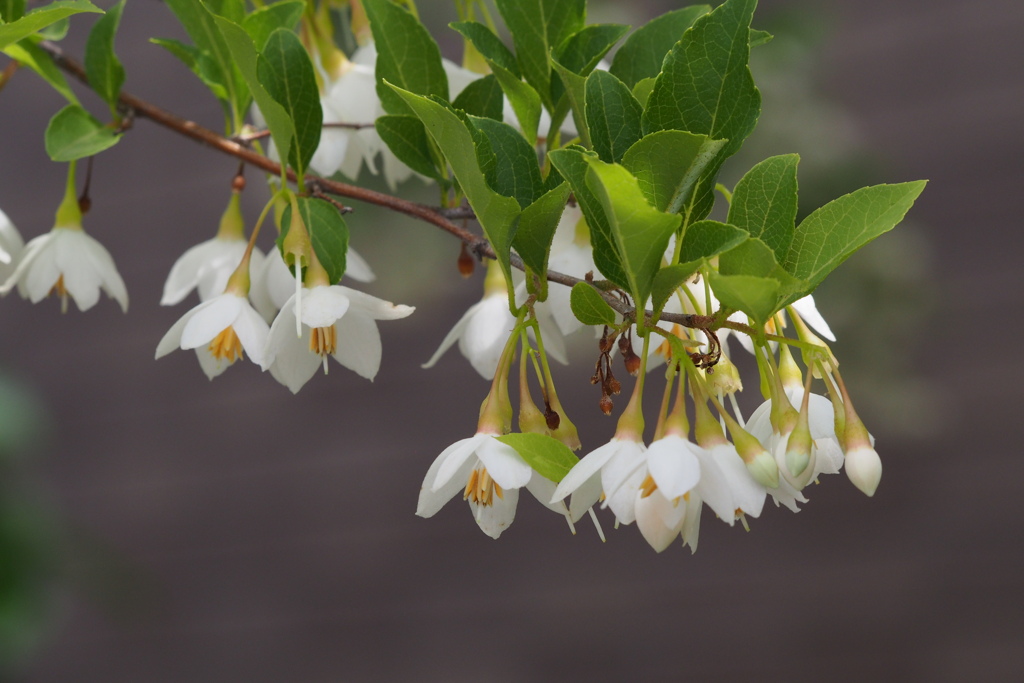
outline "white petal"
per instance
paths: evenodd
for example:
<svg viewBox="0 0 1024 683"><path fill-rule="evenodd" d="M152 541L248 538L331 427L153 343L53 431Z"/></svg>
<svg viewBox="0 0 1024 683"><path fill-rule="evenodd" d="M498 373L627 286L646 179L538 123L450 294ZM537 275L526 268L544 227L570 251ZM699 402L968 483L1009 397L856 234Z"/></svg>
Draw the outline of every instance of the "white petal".
<svg viewBox="0 0 1024 683"><path fill-rule="evenodd" d="M345 275L355 280L362 282L375 282L376 276L369 264L353 249L349 247L346 257L346 268Z"/></svg>
<svg viewBox="0 0 1024 683"><path fill-rule="evenodd" d="M269 327L262 317L245 300L241 298L242 306L234 322L233 327L246 354L252 362L262 366L265 351L269 334Z"/></svg>
<svg viewBox="0 0 1024 683"><path fill-rule="evenodd" d="M526 485L530 480L533 471L516 450L493 437L491 437L480 442L476 449L476 453L495 482L504 489L515 489Z"/></svg>
<svg viewBox="0 0 1024 683"><path fill-rule="evenodd" d="M679 534L679 529L667 526L664 520L665 509L672 504L656 492L646 497L641 497L639 491L634 505L637 525L643 536L656 552L663 552Z"/></svg>
<svg viewBox="0 0 1024 683"><path fill-rule="evenodd" d="M202 370L207 376L211 380L223 373L232 363L224 359L214 357L207 347L197 347L195 352Z"/></svg>
<svg viewBox="0 0 1024 683"><path fill-rule="evenodd" d="M302 323L312 328L329 327L345 315L351 303L340 286L321 286L307 289L302 296L300 317Z"/></svg>
<svg viewBox="0 0 1024 683"><path fill-rule="evenodd" d="M437 476L430 488L435 491L445 485L471 456L473 456L479 444L486 439L490 439L491 435L477 434L471 437L457 441L442 452L438 459L442 460L437 471Z"/></svg>
<svg viewBox="0 0 1024 683"><path fill-rule="evenodd" d="M208 344L219 334L234 323L246 301L232 294L224 294L196 307L191 318L182 331L181 338L181 349L192 349Z"/></svg>
<svg viewBox="0 0 1024 683"><path fill-rule="evenodd" d="M495 539L514 521L519 493L518 489L511 489L503 492L503 497L494 496L492 505L483 506L470 502L470 508L481 530L489 536Z"/></svg>
<svg viewBox="0 0 1024 683"><path fill-rule="evenodd" d="M558 502L553 504L550 502L555 490L555 483L533 470L530 480L524 487L540 502L546 507L557 513L567 515L570 513L563 502Z"/></svg>
<svg viewBox="0 0 1024 683"><path fill-rule="evenodd" d="M433 367L444 353L459 339L477 309L481 306L483 302L479 302L469 308L466 312L449 332L431 358L424 364L420 367L427 369Z"/></svg>
<svg viewBox="0 0 1024 683"><path fill-rule="evenodd" d="M295 318L294 309L294 296L288 299L275 318L270 328L266 349L263 355L262 369L267 370L273 362L277 354L287 343L290 337L294 339Z"/></svg>
<svg viewBox="0 0 1024 683"><path fill-rule="evenodd" d="M443 463L447 458L447 448L432 463L425 476L421 487L417 505L416 515L423 517L430 517L437 513L451 498L464 489L470 473L476 461L468 458L464 461L462 467L453 474L449 480L435 490L432 487L437 478L437 473Z"/></svg>
<svg viewBox="0 0 1024 683"><path fill-rule="evenodd" d="M196 309L191 309L175 322L165 335L161 338L156 350L155 358L158 359L179 348L180 348L181 333L184 328L194 313Z"/></svg>
<svg viewBox="0 0 1024 683"><path fill-rule="evenodd" d="M514 319L508 309L507 298L503 293L486 297L470 319L458 342L460 350L482 377L489 379L493 377L509 334L515 323Z"/></svg>
<svg viewBox="0 0 1024 683"><path fill-rule="evenodd" d="M581 458L565 476L557 486L551 502L553 503L563 499L578 489L586 482L599 473L604 466L617 452L623 442L613 439L608 443L603 445Z"/></svg>
<svg viewBox="0 0 1024 683"><path fill-rule="evenodd" d="M356 309L376 320L392 320L405 318L415 311L414 307L403 305L398 305L371 295L343 286L337 288L349 299L351 308Z"/></svg>
<svg viewBox="0 0 1024 683"><path fill-rule="evenodd" d="M692 451L688 440L675 436L668 436L652 443L647 452L647 464L649 473L665 497L670 500L681 496L696 486L702 476L701 465L697 457Z"/></svg>
<svg viewBox="0 0 1024 683"><path fill-rule="evenodd" d="M808 295L796 301L791 305L804 321L822 336L830 341L836 341L836 338L827 323L817 309L812 295Z"/></svg>
<svg viewBox="0 0 1024 683"><path fill-rule="evenodd" d="M337 343L336 350L333 356L337 362L367 379L373 380L379 370L382 353L382 347L379 332L375 321L361 312L351 311L336 323Z"/></svg>
<svg viewBox="0 0 1024 683"><path fill-rule="evenodd" d="M599 471L596 471L591 477L578 486L572 494L569 507L571 520L575 523L594 505L599 501L603 491ZM557 495L557 488L556 493L551 497L555 499Z"/></svg>
<svg viewBox="0 0 1024 683"><path fill-rule="evenodd" d="M87 254L89 244L83 240L75 239L72 235L85 234L78 231L60 230L60 237L54 239L55 258L56 264L61 272L65 289L74 300L79 309L84 312L92 308L99 300L102 277Z"/></svg>
<svg viewBox="0 0 1024 683"><path fill-rule="evenodd" d="M686 502L687 508L682 533L684 542L690 546L691 552L695 552L697 548L700 518L702 510L702 503L699 496L691 496L689 501Z"/></svg>
<svg viewBox="0 0 1024 683"><path fill-rule="evenodd" d="M198 281L198 273L200 266L208 260L211 246L214 240L208 240L192 247L185 251L174 263L165 283L160 305L173 305L182 301L195 286Z"/></svg>

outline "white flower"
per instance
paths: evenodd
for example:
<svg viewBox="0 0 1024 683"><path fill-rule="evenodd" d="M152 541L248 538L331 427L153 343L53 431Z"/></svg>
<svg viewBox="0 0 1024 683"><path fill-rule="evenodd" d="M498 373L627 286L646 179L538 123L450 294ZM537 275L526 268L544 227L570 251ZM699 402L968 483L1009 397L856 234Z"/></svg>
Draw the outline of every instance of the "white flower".
<svg viewBox="0 0 1024 683"><path fill-rule="evenodd" d="M259 266L253 268L253 277L250 298L254 306L268 321L272 321L276 314L295 292L295 274L285 263L279 250L275 248L264 258ZM367 262L349 246L347 253L345 276L361 282L373 282L377 277Z"/></svg>
<svg viewBox="0 0 1024 683"><path fill-rule="evenodd" d="M588 272L593 272L596 280L604 278L594 264L592 248L588 239L577 234L577 227L582 218L582 212L578 206L568 205L564 211L554 235L548 265L551 270L574 276L582 279ZM556 284L548 284L548 299L537 306L549 309L556 324L563 335L569 335L584 326L572 312L570 304L571 288Z"/></svg>
<svg viewBox="0 0 1024 683"><path fill-rule="evenodd" d="M271 326L262 368L295 393L311 378L321 364L327 373L327 356L332 356L337 362L372 381L379 369L383 349L375 320L392 320L406 317L414 311L413 307L394 304L340 285L303 288L300 311L295 312L296 296L289 297ZM301 324L301 337L296 337L296 317Z"/></svg>
<svg viewBox="0 0 1024 683"><path fill-rule="evenodd" d="M128 298L126 288L108 251L97 241L77 226L57 226L47 233L31 240L25 247L18 259L14 270L0 290L4 294L16 286L22 297L37 303L53 292L62 298L62 309L66 310L69 294L81 311L86 311L97 303L101 289L118 302L123 311L127 312Z"/></svg>
<svg viewBox="0 0 1024 683"><path fill-rule="evenodd" d="M563 504L547 503L554 488L553 483L534 471L513 448L499 441L494 434L480 432L472 437L458 441L444 450L433 462L427 472L420 491L416 514L425 518L433 516L460 491L468 502L477 523L483 532L495 539L513 522L519 495L519 489L525 487L539 500L554 511L567 514Z"/></svg>
<svg viewBox="0 0 1024 683"><path fill-rule="evenodd" d="M0 209L0 280L6 280L13 271L17 260L24 246L23 240L19 232L4 212Z"/></svg>
<svg viewBox="0 0 1024 683"><path fill-rule="evenodd" d="M827 339L834 342L836 338L829 326L817 309L812 295L807 295L791 304L792 307L803 320L812 328Z"/></svg>
<svg viewBox="0 0 1024 683"><path fill-rule="evenodd" d="M863 444L850 449L845 455L846 472L848 477L855 486L868 496L873 496L879 484L882 473L882 464L879 456L873 447Z"/></svg>
<svg viewBox="0 0 1024 683"><path fill-rule="evenodd" d="M241 237L231 238L218 236L189 248L173 265L164 286L161 305L174 305L181 302L193 289L197 290L200 301L207 301L224 293L229 278L239 265L247 247L247 240ZM254 248L251 257L251 267L255 273L263 265L264 257L259 250Z"/></svg>
<svg viewBox="0 0 1024 683"><path fill-rule="evenodd" d="M199 304L186 313L171 327L158 344L156 355L157 360L178 348L185 350L194 349L204 373L211 379L219 375L245 352L254 363L261 365L270 327L250 305L246 298L229 291Z"/></svg>
<svg viewBox="0 0 1024 683"><path fill-rule="evenodd" d="M572 521L576 521L601 498L602 494L606 495L605 505L610 507L620 523L629 524L635 520L635 494L644 478L642 467L645 461L645 447L643 443L629 439L612 438L609 442L588 453L569 471L557 486L551 500L553 505L572 493L569 510Z"/></svg>

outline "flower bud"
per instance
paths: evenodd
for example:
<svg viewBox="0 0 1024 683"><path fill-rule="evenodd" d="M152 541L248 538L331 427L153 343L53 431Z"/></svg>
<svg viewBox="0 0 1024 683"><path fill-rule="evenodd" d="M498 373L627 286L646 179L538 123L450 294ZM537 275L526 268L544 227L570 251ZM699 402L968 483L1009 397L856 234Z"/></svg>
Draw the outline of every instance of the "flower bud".
<svg viewBox="0 0 1024 683"><path fill-rule="evenodd" d="M852 483L866 495L873 496L879 484L882 473L882 465L880 457L874 449L866 444L845 452L845 470Z"/></svg>
<svg viewBox="0 0 1024 683"><path fill-rule="evenodd" d="M611 414L614 406L612 400L607 394L603 394L599 402L599 406L603 414L607 415Z"/></svg>
<svg viewBox="0 0 1024 683"><path fill-rule="evenodd" d="M779 484L779 470L774 458L767 451L762 448L760 452L756 454L749 460L745 455L741 453L748 471L754 479L756 481L767 488L776 488Z"/></svg>
<svg viewBox="0 0 1024 683"><path fill-rule="evenodd" d="M468 251L465 243L462 243L459 257L457 263L459 273L465 278L472 276L475 268L475 263Z"/></svg>

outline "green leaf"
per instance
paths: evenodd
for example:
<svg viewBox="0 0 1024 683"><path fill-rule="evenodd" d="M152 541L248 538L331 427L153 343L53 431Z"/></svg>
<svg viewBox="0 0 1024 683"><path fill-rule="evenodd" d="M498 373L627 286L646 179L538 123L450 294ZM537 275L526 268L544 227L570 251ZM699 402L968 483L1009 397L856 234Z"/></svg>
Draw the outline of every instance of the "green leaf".
<svg viewBox="0 0 1024 683"><path fill-rule="evenodd" d="M114 41L126 0L122 0L107 11L94 25L87 39L84 56L84 63L90 87L109 105L112 110L116 110L119 94L125 79L125 70L114 50Z"/></svg>
<svg viewBox="0 0 1024 683"><path fill-rule="evenodd" d="M727 277L751 277L768 279L777 284L769 289L771 297L766 293L754 298L748 293L744 295L746 308L734 306L745 312L759 323L763 323L783 306L793 293L806 291L807 283L785 271L777 261L770 247L757 238L749 238L719 256L718 274ZM714 281L710 280L714 289ZM726 300L722 302L731 305Z"/></svg>
<svg viewBox="0 0 1024 683"><path fill-rule="evenodd" d="M570 307L576 318L585 325L614 325L616 321L616 313L595 288L590 283L583 282L573 285L570 294Z"/></svg>
<svg viewBox="0 0 1024 683"><path fill-rule="evenodd" d="M809 293L836 267L861 247L898 224L923 190L927 181L920 181L866 187L832 201L809 215L797 227L786 257L782 262L783 267L794 276L808 281L809 287L805 293Z"/></svg>
<svg viewBox="0 0 1024 683"><path fill-rule="evenodd" d="M643 195L636 179L622 165L608 164L588 156L586 160L590 168L586 180L594 194L600 201L612 232L629 284L629 289L638 308L644 306L650 294L653 279L659 269L670 237L680 225L681 216L661 212L649 205Z"/></svg>
<svg viewBox="0 0 1024 683"><path fill-rule="evenodd" d="M728 214L727 222L748 232L751 236L759 239L771 248L779 262L785 260L794 233L797 210L797 167L800 157L794 153L769 158L754 166L737 184L733 193Z"/></svg>
<svg viewBox="0 0 1024 683"><path fill-rule="evenodd" d="M534 471L555 483L559 482L580 459L563 443L552 437L544 434L530 433L513 433L495 438L503 443L514 448Z"/></svg>
<svg viewBox="0 0 1024 683"><path fill-rule="evenodd" d="M757 324L762 325L777 311L780 298L781 283L773 278L745 275L723 275L711 269L708 273L708 281L715 295L723 306L742 311L752 318Z"/></svg>
<svg viewBox="0 0 1024 683"><path fill-rule="evenodd" d="M241 26L222 17L214 17L215 23L242 77L247 85L267 124L281 159L288 159L291 151L292 141L295 136L295 127L289 114L267 91L259 80L259 55L251 37Z"/></svg>
<svg viewBox="0 0 1024 683"><path fill-rule="evenodd" d="M512 74L517 79L522 77L515 56L501 40L486 26L475 21L451 22L449 26L471 42L480 54L490 63L496 64Z"/></svg>
<svg viewBox="0 0 1024 683"><path fill-rule="evenodd" d="M596 24L586 26L566 39L553 53L552 58L567 69L580 76L585 77L589 75L605 55L629 30L630 26L617 24ZM566 92L560 78L553 78L551 85L551 101L557 104Z"/></svg>
<svg viewBox="0 0 1024 683"><path fill-rule="evenodd" d="M377 92L385 111L391 114L411 114L410 109L396 93L384 81L412 93L425 96L433 95L448 101L448 83L438 46L428 31L410 12L388 0L364 0L363 4L370 20L378 55L376 65Z"/></svg>
<svg viewBox="0 0 1024 683"><path fill-rule="evenodd" d="M772 34L766 31L755 29L751 29L749 35L749 45L751 48L766 44L771 41L774 37Z"/></svg>
<svg viewBox="0 0 1024 683"><path fill-rule="evenodd" d="M587 0L496 0L496 5L512 35L518 62L525 79L537 91L549 110L555 109L551 98L551 67L549 61L551 52L570 36L584 27Z"/></svg>
<svg viewBox="0 0 1024 683"><path fill-rule="evenodd" d="M485 77L477 79L468 84L452 103L453 107L475 116L491 118L499 121L503 119L503 91L496 77L492 74Z"/></svg>
<svg viewBox="0 0 1024 683"><path fill-rule="evenodd" d="M339 282L345 273L349 234L347 226L343 218L336 208L328 202L317 199L298 197L297 201L300 214L308 232L317 258L326 270L332 284ZM290 226L292 209L290 203L282 215L281 223L283 227L278 242L282 244Z"/></svg>
<svg viewBox="0 0 1024 683"><path fill-rule="evenodd" d="M532 146L536 143L537 133L542 107L540 97L534 88L498 65L487 61L507 97L528 142Z"/></svg>
<svg viewBox="0 0 1024 683"><path fill-rule="evenodd" d="M67 35L70 29L70 18L65 17L44 28L39 31L35 37L56 42L63 40Z"/></svg>
<svg viewBox="0 0 1024 683"><path fill-rule="evenodd" d="M0 0L0 22L7 23L11 23L21 18L25 12L25 0Z"/></svg>
<svg viewBox="0 0 1024 683"><path fill-rule="evenodd" d="M626 151L621 162L636 177L648 202L657 209L670 213L678 213L685 209L701 176L709 164L713 163L725 143L721 140L709 140L706 136L680 131L658 131L642 138Z"/></svg>
<svg viewBox="0 0 1024 683"><path fill-rule="evenodd" d="M516 222L520 212L520 206L514 198L501 195L490 187L478 159L473 132L455 111L436 101L391 86L395 92L424 124L427 131L449 163L497 257L508 282L511 283L510 250ZM510 292L510 307L515 307Z"/></svg>
<svg viewBox="0 0 1024 683"><path fill-rule="evenodd" d="M298 176L302 177L318 145L322 129L323 117L319 99L319 91L311 62L305 49L298 37L291 31L281 28L272 33L259 57L257 68L258 79L270 96L284 109L294 126L294 135L286 158Z"/></svg>
<svg viewBox="0 0 1024 683"><path fill-rule="evenodd" d="M504 196L515 198L520 206L525 208L533 203L540 195L543 184L537 159L537 154L520 133L505 123L488 118L470 117L472 125L487 136L497 163L487 174L488 182L493 189Z"/></svg>
<svg viewBox="0 0 1024 683"><path fill-rule="evenodd" d="M70 88L64 75L54 63L50 55L36 45L35 39L29 38L8 46L2 51L23 66L27 66L34 71L72 104L79 104L79 100Z"/></svg>
<svg viewBox="0 0 1024 683"><path fill-rule="evenodd" d="M615 163L621 160L626 151L641 138L641 119L643 110L628 88L614 76L604 70L595 70L587 78L585 88L585 110L590 137L594 149L602 160L608 163Z"/></svg>
<svg viewBox="0 0 1024 683"><path fill-rule="evenodd" d="M116 144L120 139L120 135L115 135L112 129L103 125L80 106L72 104L65 107L51 118L45 134L45 149L53 161L66 162L94 155Z"/></svg>
<svg viewBox="0 0 1024 683"><path fill-rule="evenodd" d="M0 49L19 41L67 17L83 12L102 13L100 9L87 0L59 0L28 13L13 21L0 25ZM4 10L13 16L24 11L24 4L12 3Z"/></svg>
<svg viewBox="0 0 1024 683"><path fill-rule="evenodd" d="M633 95L642 106L645 107L648 100L653 89L656 79L652 77L642 79L633 86L632 91Z"/></svg>
<svg viewBox="0 0 1024 683"><path fill-rule="evenodd" d="M690 225L685 232L680 249L679 263L659 270L652 286L652 299L655 312L659 314L674 291L695 273L707 260L734 248L749 238L747 233L734 226L708 220L703 220Z"/></svg>
<svg viewBox="0 0 1024 683"><path fill-rule="evenodd" d="M567 101L573 112L573 118L582 144L586 147L592 146L585 114L585 91L586 79L574 73L553 59L551 65L559 77L564 87ZM564 113L560 109L557 116L552 116L553 128L559 118L564 118Z"/></svg>
<svg viewBox="0 0 1024 683"><path fill-rule="evenodd" d="M208 85L218 83L223 90L223 94L219 94L215 88L211 88L215 95L223 101L229 120L229 126L236 130L242 126L242 119L250 101L250 93L232 59L232 55L219 30L213 14L203 3L196 0L165 0L167 4L177 17L198 50L196 61L201 80Z"/></svg>
<svg viewBox="0 0 1024 683"><path fill-rule="evenodd" d="M258 9L244 18L241 23L242 28L250 35L257 50L262 50L271 33L277 28L294 29L301 17L305 4L302 0L284 0Z"/></svg>
<svg viewBox="0 0 1024 683"><path fill-rule="evenodd" d="M576 146L566 148L552 151L547 155L555 168L569 183L589 226L595 265L608 280L624 289L629 289L629 284L618 248L616 240L600 199L587 183L589 168L588 160L597 156Z"/></svg>
<svg viewBox="0 0 1024 683"><path fill-rule="evenodd" d="M552 240L567 201L570 190L569 184L564 182L541 196L523 210L514 237L513 246L522 259L525 265L545 283ZM546 287L542 284L542 301L546 296Z"/></svg>
<svg viewBox="0 0 1024 683"><path fill-rule="evenodd" d="M614 57L609 71L631 88L644 79L657 77L661 70L665 56L681 38L683 34L698 18L711 10L710 5L694 5L669 12L652 20L632 33L623 44Z"/></svg>
<svg viewBox="0 0 1024 683"><path fill-rule="evenodd" d="M208 9L211 13L225 18L237 24L241 24L244 20L246 11L244 0L201 0L206 4Z"/></svg>
<svg viewBox="0 0 1024 683"><path fill-rule="evenodd" d="M435 164L427 134L422 122L414 116L404 116L386 115L378 118L375 123L376 130L382 139L400 160L418 173L441 181L442 177Z"/></svg>
<svg viewBox="0 0 1024 683"><path fill-rule="evenodd" d="M728 140L713 162L707 166L695 191L683 210L688 222L705 217L713 206L715 177L724 160L736 152L755 126L760 110L760 94L755 86L748 66L749 50L749 27L756 0L728 0L713 11L699 18L667 55L645 108L644 132L675 129L705 135L714 140Z"/></svg>

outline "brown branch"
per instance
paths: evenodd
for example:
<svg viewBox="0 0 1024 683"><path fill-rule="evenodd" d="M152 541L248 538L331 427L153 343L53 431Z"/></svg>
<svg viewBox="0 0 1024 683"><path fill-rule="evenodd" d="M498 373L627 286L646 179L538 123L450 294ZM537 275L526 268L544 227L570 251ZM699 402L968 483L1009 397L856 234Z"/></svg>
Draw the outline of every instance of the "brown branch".
<svg viewBox="0 0 1024 683"><path fill-rule="evenodd" d="M495 252L485 239L453 223L451 218L472 218L475 214L462 208L450 209L438 209L365 188L329 179L308 175L303 180L307 189L314 195L332 194L384 207L419 219L452 234L463 242L480 258L496 258ZM122 90L119 96L119 102L137 117L142 117L275 176L282 175L282 165L254 151L242 142L224 137L194 122L181 118ZM88 80L84 68L75 60L65 55L58 46L48 41L43 41L38 45L51 56L57 66L88 86ZM659 319L692 328L707 328L710 316L663 313ZM635 309L608 291L595 287L608 304L626 319L635 319ZM554 271L548 271L546 280L571 287L585 280ZM525 265L519 255L511 254L511 264L518 269L525 271ZM290 181L296 182L295 173L289 169L286 176ZM644 311L649 320L653 312Z"/></svg>

